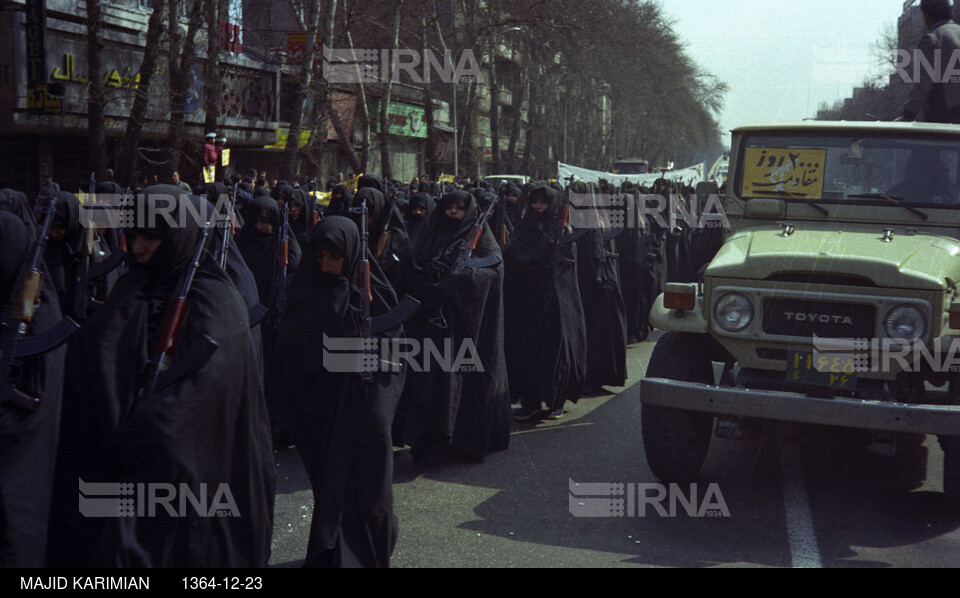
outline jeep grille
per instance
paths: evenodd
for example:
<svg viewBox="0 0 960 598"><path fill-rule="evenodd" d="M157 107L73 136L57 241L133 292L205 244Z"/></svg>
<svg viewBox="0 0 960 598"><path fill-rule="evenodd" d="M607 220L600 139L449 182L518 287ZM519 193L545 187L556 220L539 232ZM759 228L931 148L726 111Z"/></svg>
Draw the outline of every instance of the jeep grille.
<svg viewBox="0 0 960 598"><path fill-rule="evenodd" d="M876 308L874 306L862 304L850 304L770 298L763 301L762 331L768 335L812 338L815 333L818 337L832 338L872 338L874 334Z"/></svg>

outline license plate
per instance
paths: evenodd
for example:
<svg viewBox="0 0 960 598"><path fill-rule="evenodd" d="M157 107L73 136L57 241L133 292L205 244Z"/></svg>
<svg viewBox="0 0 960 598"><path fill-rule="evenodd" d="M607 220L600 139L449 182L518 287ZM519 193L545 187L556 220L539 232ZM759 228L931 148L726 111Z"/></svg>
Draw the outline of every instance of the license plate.
<svg viewBox="0 0 960 598"><path fill-rule="evenodd" d="M833 388L852 389L856 387L857 356L853 354L837 353L815 353L810 351L792 350L789 354L787 362L786 375L789 381Z"/></svg>

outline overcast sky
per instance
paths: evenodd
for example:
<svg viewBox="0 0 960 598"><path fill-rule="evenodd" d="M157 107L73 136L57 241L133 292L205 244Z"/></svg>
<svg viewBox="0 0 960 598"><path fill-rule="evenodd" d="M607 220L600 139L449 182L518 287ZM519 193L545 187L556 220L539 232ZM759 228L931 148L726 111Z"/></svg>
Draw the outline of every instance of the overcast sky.
<svg viewBox="0 0 960 598"><path fill-rule="evenodd" d="M728 129L751 122L794 120L813 117L820 104L848 97L852 90L865 76L878 71L874 48L886 27L894 30L904 4L903 0L797 0L791 3L780 0L660 0L664 13L675 21L675 29L687 47L687 53L696 63L728 84L729 88L720 122L728 144Z"/></svg>

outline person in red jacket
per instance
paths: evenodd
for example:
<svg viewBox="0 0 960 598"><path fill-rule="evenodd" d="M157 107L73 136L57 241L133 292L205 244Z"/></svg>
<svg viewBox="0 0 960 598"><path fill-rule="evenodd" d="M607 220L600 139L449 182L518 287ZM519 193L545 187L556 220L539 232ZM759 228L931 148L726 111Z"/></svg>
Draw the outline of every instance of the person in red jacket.
<svg viewBox="0 0 960 598"><path fill-rule="evenodd" d="M203 165L205 166L216 165L219 159L219 151L215 144L216 137L215 133L206 133L202 149Z"/></svg>

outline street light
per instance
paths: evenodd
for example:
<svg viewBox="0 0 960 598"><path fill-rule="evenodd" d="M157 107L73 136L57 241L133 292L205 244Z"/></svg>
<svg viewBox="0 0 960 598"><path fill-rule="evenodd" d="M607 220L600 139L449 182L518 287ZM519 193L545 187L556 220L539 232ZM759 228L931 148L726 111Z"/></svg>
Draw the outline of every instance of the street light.
<svg viewBox="0 0 960 598"><path fill-rule="evenodd" d="M451 81L452 91L451 120L453 128L454 142L454 177L457 177L459 173L459 142L457 120L457 99L456 86L458 82L454 75ZM451 73L455 73L457 58L467 45L478 44L483 41L492 38L514 31L519 31L523 28L515 26L497 32L480 37L469 44L463 44L456 48L451 56ZM494 97L490 101L497 101Z"/></svg>

